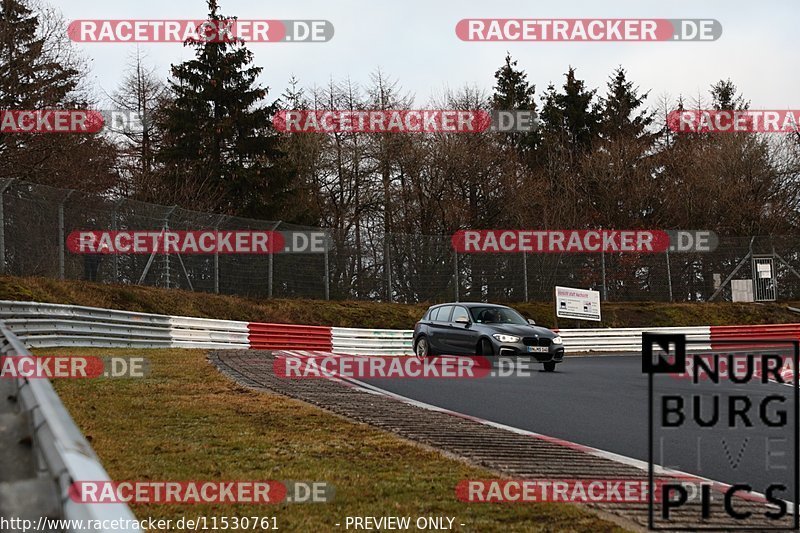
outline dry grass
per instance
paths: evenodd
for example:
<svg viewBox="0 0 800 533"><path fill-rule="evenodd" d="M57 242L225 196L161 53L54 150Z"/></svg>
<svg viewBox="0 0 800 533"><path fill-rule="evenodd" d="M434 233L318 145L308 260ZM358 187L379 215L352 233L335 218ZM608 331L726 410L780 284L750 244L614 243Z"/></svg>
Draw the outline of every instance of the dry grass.
<svg viewBox="0 0 800 533"><path fill-rule="evenodd" d="M160 288L56 280L47 278L27 278L0 276L0 299L34 301L92 306L143 312L237 320L333 326L411 329L430 304L411 305L364 301L324 301L289 299L262 300ZM582 323L581 327L638 327L779 323L800 322L800 315L786 310L790 303L756 304L711 303L622 302L605 302L603 306L603 323ZM553 305L549 301L513 304L516 308L542 325L551 327L555 325ZM558 325L563 328L578 327L577 321L561 319Z"/></svg>
<svg viewBox="0 0 800 533"><path fill-rule="evenodd" d="M304 403L272 394L251 391L230 381L209 364L201 350L107 350L74 348L58 353L92 355L127 355L149 358L151 374L144 379L64 380L54 383L61 397L102 460L113 480L295 480L324 481L335 486L336 495L333 503L261 505L133 505L137 517L175 518L205 516L276 516L281 531L328 531L343 528L345 516L456 516L457 531L615 531L619 528L578 507L559 504L466 504L455 499L454 488L461 479L496 477L489 472L463 464L374 428L345 420Z"/></svg>

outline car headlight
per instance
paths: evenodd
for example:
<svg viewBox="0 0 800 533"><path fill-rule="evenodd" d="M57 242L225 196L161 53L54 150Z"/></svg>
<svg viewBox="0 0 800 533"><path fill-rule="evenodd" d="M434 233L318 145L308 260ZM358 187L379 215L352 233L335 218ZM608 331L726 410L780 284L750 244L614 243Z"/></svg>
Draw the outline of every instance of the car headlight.
<svg viewBox="0 0 800 533"><path fill-rule="evenodd" d="M497 340L501 342L510 343L515 343L520 341L520 337L518 336L509 335L501 334L493 334L493 337Z"/></svg>
<svg viewBox="0 0 800 533"><path fill-rule="evenodd" d="M558 345L564 344L563 343L563 339L559 336L557 336L552 339L552 343Z"/></svg>

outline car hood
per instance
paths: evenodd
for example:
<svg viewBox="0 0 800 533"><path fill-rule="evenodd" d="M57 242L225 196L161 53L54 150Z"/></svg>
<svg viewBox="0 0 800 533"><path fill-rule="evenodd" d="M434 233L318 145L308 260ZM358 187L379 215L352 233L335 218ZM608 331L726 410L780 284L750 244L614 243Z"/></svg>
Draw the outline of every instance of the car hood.
<svg viewBox="0 0 800 533"><path fill-rule="evenodd" d="M499 333L519 336L523 337L530 336L537 336L543 338L553 338L558 335L554 332L544 327L529 325L499 324L482 324L482 326L490 330L494 333Z"/></svg>

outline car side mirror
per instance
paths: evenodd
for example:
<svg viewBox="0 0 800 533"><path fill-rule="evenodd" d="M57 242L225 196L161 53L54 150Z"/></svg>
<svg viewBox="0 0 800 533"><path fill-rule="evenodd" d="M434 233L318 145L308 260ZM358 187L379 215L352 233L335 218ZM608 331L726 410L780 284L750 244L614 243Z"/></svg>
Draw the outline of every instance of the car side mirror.
<svg viewBox="0 0 800 533"><path fill-rule="evenodd" d="M455 323L469 324L470 322L469 318L465 316L460 316L455 319Z"/></svg>
<svg viewBox="0 0 800 533"><path fill-rule="evenodd" d="M529 318L528 321L527 319L528 324L532 325L536 325L536 324L535 320Z"/></svg>

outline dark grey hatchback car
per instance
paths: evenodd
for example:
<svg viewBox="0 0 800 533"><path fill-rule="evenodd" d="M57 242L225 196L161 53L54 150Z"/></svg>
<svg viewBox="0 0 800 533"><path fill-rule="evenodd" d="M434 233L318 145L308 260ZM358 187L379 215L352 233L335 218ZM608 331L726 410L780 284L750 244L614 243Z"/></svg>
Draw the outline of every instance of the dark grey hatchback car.
<svg viewBox="0 0 800 533"><path fill-rule="evenodd" d="M413 340L414 354L420 358L441 354L457 355L510 356L529 356L543 364L546 371L554 371L557 363L562 362L564 357L563 341L558 334L546 328L537 326L510 307L483 303L446 303L430 307L415 327Z"/></svg>

